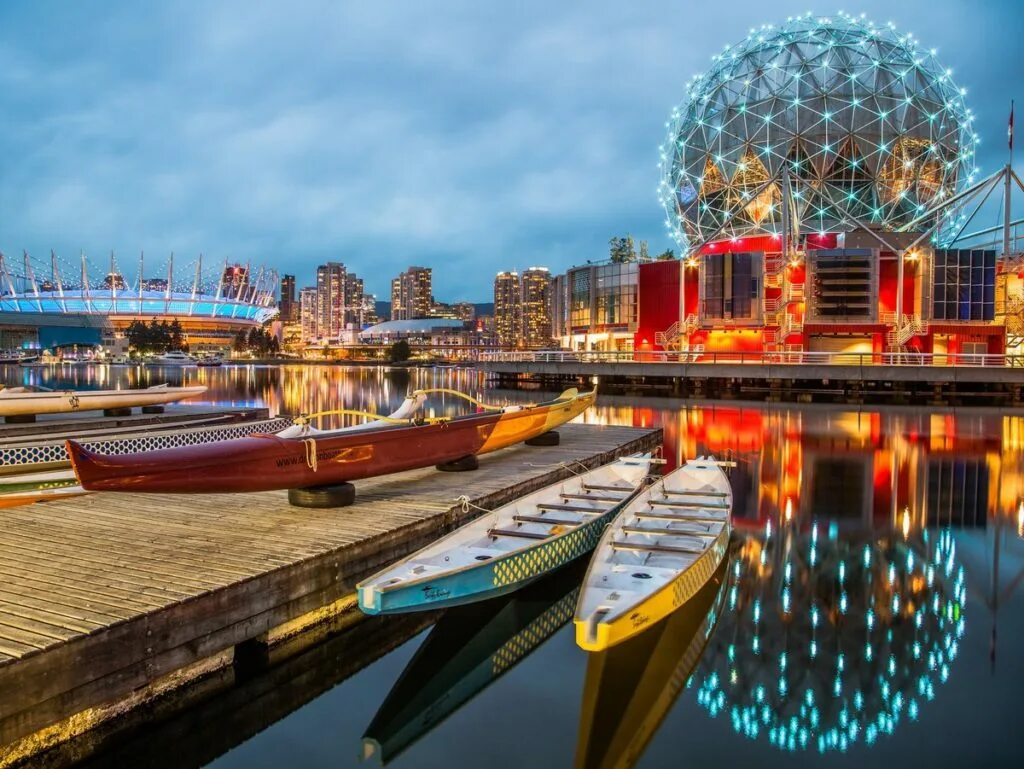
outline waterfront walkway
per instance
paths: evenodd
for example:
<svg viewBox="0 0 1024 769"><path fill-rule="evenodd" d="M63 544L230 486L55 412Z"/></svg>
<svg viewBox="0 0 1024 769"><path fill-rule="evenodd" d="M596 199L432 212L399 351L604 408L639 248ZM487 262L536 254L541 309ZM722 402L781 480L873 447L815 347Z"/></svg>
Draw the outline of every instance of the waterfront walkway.
<svg viewBox="0 0 1024 769"><path fill-rule="evenodd" d="M745 393L773 398L829 399L851 402L870 400L893 400L900 402L916 399L938 404L979 400L994 405L1020 405L1024 400L1024 356L967 354L951 355L908 353L681 353L647 352L607 353L593 352L528 351L490 353L482 357L478 367L508 386L526 378L553 383L589 382L597 378L605 389L644 387L666 390L678 396L739 397Z"/></svg>
<svg viewBox="0 0 1024 769"><path fill-rule="evenodd" d="M160 495L96 494L23 507L0 509L0 765L4 765L4 746L77 713L108 704L180 670L249 643L265 642L268 632L349 596L359 579L432 540L476 514L455 501L463 494L481 508L491 508L572 474L568 467L593 467L624 454L653 448L661 443L661 430L574 425L560 427L561 445L553 447L516 446L481 458L478 472L446 473L425 469L357 482L357 504L343 509L299 509L288 505L285 492L221 495Z"/></svg>

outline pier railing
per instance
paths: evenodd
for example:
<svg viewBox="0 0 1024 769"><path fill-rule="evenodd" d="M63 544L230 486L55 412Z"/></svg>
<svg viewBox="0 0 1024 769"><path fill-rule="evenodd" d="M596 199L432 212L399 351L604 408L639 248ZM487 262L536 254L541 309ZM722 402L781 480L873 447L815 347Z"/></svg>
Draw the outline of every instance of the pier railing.
<svg viewBox="0 0 1024 769"><path fill-rule="evenodd" d="M480 362L588 363L602 363L643 364L658 363L778 365L782 364L805 365L870 366L960 366L1014 368L1024 368L1024 355L1007 354L889 352L868 353L838 352L776 351L757 352L671 351L647 351L625 352L543 350L539 351L493 351L480 354Z"/></svg>

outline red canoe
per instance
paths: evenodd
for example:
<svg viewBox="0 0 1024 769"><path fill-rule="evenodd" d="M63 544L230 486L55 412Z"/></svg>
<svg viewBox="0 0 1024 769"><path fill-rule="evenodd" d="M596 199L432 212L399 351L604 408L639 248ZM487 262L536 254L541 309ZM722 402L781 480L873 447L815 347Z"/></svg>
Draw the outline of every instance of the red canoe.
<svg viewBox="0 0 1024 769"><path fill-rule="evenodd" d="M76 475L85 490L178 493L211 493L280 490L324 486L453 461L471 455L491 452L535 437L571 420L593 404L596 394L568 390L553 401L533 405L519 406L424 424L375 424L331 432L314 431L308 436L259 435L200 445L122 455L104 455L89 451L71 439L66 446Z"/></svg>

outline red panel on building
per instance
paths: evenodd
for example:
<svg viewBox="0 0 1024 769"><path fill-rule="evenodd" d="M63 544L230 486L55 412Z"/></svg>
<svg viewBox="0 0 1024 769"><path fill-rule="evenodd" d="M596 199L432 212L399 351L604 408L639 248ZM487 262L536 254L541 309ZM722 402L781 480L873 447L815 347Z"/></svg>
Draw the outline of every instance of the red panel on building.
<svg viewBox="0 0 1024 769"><path fill-rule="evenodd" d="M668 329L671 325L680 319L680 297L682 262L678 260L666 260L639 264L638 274L638 324L634 340L634 347L637 352L662 350L655 343L655 335Z"/></svg>

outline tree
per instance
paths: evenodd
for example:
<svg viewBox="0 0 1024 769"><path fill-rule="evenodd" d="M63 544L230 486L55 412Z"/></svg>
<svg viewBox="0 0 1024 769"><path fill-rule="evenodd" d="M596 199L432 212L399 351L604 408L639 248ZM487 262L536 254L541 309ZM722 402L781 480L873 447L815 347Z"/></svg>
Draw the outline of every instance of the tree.
<svg viewBox="0 0 1024 769"><path fill-rule="evenodd" d="M667 249L655 257L657 261L666 261L675 259L675 255L673 249Z"/></svg>
<svg viewBox="0 0 1024 769"><path fill-rule="evenodd" d="M644 262L650 261L650 258L648 248L648 244L646 240L640 241L639 254L639 261Z"/></svg>
<svg viewBox="0 0 1024 769"><path fill-rule="evenodd" d="M625 237L614 237L609 240L610 252L610 260L614 263L626 263L636 261L637 257L632 237L628 235Z"/></svg>
<svg viewBox="0 0 1024 769"><path fill-rule="evenodd" d="M411 355L411 350L407 340L399 340L391 345L389 352L389 357L391 362L403 362L408 360Z"/></svg>

